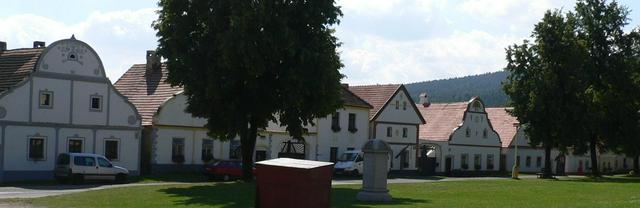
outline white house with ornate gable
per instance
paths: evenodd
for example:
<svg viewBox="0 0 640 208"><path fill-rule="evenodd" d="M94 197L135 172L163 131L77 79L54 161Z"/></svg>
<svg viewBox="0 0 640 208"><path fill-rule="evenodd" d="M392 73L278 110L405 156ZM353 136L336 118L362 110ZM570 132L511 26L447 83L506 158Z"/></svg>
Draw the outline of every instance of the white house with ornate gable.
<svg viewBox="0 0 640 208"><path fill-rule="evenodd" d="M102 154L112 160L114 164L127 168L134 175L139 172L140 161L140 118L135 107L113 87L106 74L98 54L87 44L73 38L56 41L47 47L44 42L34 42L34 48L27 48L7 50L6 43L0 41L0 181L8 181L38 179L52 179L55 162L58 154L66 152L78 152Z"/></svg>
<svg viewBox="0 0 640 208"><path fill-rule="evenodd" d="M412 99L403 84L392 84L388 85L378 85L350 86L349 90L373 106L369 114L369 137L386 141L392 148L391 159L391 170L417 170L416 166L418 153L419 126L425 124L425 120L416 107Z"/></svg>
<svg viewBox="0 0 640 208"><path fill-rule="evenodd" d="M498 134L494 129L488 116L483 103L479 98L475 97L467 102L445 103L429 103L426 99L426 94L422 93L420 103L416 105L422 114L429 121L425 124L420 126L420 144L431 151L428 156L435 158L435 162L431 167L433 172L456 175L470 175L485 174L499 171L499 168L502 143Z"/></svg>

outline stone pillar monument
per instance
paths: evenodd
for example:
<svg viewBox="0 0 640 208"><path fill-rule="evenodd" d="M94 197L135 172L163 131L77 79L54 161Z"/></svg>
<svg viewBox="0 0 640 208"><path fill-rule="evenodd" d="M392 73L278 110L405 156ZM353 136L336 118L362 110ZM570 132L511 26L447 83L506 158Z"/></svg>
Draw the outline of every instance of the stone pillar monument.
<svg viewBox="0 0 640 208"><path fill-rule="evenodd" d="M363 146L362 150L364 154L363 181L363 187L356 197L359 201L376 202L387 202L392 200L387 187L387 175L389 168L388 166L390 157L389 154L391 150L390 146L385 141L374 139L369 141Z"/></svg>

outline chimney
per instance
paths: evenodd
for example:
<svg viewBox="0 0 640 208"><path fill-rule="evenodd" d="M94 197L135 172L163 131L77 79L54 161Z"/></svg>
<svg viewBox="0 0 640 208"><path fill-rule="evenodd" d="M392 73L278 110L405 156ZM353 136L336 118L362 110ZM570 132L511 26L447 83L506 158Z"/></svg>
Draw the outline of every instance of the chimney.
<svg viewBox="0 0 640 208"><path fill-rule="evenodd" d="M33 48L44 48L45 46L45 42L43 41L34 41L33 44Z"/></svg>
<svg viewBox="0 0 640 208"><path fill-rule="evenodd" d="M152 72L156 70L160 69L160 57L155 50L147 50L146 55L146 71L148 72Z"/></svg>
<svg viewBox="0 0 640 208"><path fill-rule="evenodd" d="M430 102L429 102L427 93L425 92L424 92L419 95L419 104L422 104L424 108L425 107L429 107L430 106Z"/></svg>
<svg viewBox="0 0 640 208"><path fill-rule="evenodd" d="M0 51L4 51L7 50L7 43L2 41L0 41Z"/></svg>

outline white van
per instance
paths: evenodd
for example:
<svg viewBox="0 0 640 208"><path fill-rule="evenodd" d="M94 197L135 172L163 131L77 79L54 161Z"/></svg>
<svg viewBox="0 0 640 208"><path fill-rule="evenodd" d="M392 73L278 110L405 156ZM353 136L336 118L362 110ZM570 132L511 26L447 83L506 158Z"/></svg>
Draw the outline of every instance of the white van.
<svg viewBox="0 0 640 208"><path fill-rule="evenodd" d="M337 174L342 174L361 175L363 168L363 154L361 150L346 150L338 159L338 160L334 166L334 172Z"/></svg>
<svg viewBox="0 0 640 208"><path fill-rule="evenodd" d="M109 180L119 182L125 182L129 173L127 169L113 165L107 158L101 155L86 153L61 153L57 158L54 173L55 178L58 182L63 183L70 181L74 183L80 183L86 180Z"/></svg>

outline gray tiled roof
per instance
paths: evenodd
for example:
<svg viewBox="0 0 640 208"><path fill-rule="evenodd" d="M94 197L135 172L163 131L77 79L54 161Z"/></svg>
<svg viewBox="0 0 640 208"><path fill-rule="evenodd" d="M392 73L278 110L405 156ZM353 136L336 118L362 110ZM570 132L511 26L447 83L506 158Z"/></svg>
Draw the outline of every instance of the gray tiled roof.
<svg viewBox="0 0 640 208"><path fill-rule="evenodd" d="M14 86L27 78L34 70L35 65L38 59L44 48L29 48L27 49L17 49L0 51L0 93L2 93L10 88L14 87Z"/></svg>

